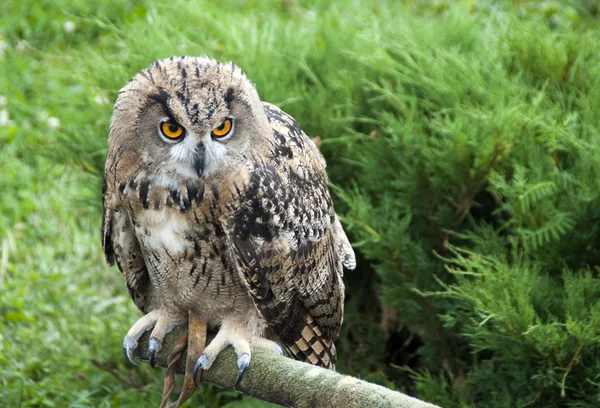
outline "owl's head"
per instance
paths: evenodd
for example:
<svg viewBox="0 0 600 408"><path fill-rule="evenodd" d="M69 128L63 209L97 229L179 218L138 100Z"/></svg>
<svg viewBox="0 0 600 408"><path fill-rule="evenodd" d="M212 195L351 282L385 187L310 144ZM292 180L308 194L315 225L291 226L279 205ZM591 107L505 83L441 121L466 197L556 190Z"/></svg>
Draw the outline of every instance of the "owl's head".
<svg viewBox="0 0 600 408"><path fill-rule="evenodd" d="M269 125L257 92L240 68L231 63L223 64L211 58L173 57L154 62L151 66L134 77L120 92L114 107L109 139L109 153L118 156L123 165L136 171L143 170L147 175L162 176L172 179L209 177L220 170L244 158L251 148L264 143L264 137L269 131Z"/></svg>

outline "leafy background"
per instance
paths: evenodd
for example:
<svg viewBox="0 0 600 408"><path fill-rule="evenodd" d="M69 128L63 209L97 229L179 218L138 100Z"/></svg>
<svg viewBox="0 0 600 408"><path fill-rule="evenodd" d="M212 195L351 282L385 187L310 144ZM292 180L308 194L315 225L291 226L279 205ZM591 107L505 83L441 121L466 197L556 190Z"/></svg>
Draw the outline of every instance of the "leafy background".
<svg viewBox="0 0 600 408"><path fill-rule="evenodd" d="M290 0L162 1L4 0L0 23L0 393L5 406L132 406L159 405L162 373L147 366L131 369L120 356L123 335L139 315L127 294L118 271L105 266L100 247L100 187L111 108L118 89L153 60L174 55L210 55L222 61L235 60L255 83L263 100L277 104L294 116L308 134L321 138L338 211L354 243L359 260L357 271L346 273L347 311L339 345L339 370L447 407L597 407L600 403L600 282L598 278L600 210L600 47L599 4L592 0L548 1L360 1ZM199 391L190 406L267 406L256 400L208 387Z"/></svg>

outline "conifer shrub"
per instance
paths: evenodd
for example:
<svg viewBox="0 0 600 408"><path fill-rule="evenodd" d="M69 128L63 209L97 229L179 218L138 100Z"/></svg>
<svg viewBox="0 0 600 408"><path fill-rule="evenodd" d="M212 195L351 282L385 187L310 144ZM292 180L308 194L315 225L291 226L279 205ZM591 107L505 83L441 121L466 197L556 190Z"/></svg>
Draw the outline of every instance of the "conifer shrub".
<svg viewBox="0 0 600 408"><path fill-rule="evenodd" d="M368 78L363 95L369 116L370 132L362 131L347 156L355 170L348 187L338 189L338 195L347 207L344 220L350 226L360 254L376 274L378 284L374 286L389 337L390 323L401 336L393 338L384 360L397 370L411 373L414 384L399 380L426 400L439 402L441 406L515 407L597 406L600 402L597 384L600 361L597 357L600 319L598 268L599 141L598 128L600 58L595 30L552 27L537 19L526 20L504 15L488 19L479 14L470 18L449 13L443 21L409 23L381 36L374 55L356 57L365 65ZM394 351L415 350L412 361Z"/></svg>

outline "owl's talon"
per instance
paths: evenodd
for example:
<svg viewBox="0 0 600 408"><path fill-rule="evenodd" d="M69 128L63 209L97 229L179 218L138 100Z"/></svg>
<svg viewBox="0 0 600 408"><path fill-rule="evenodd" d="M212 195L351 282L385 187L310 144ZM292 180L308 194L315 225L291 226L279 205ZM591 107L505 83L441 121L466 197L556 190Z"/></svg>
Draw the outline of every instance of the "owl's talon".
<svg viewBox="0 0 600 408"><path fill-rule="evenodd" d="M139 365L133 361L132 351L136 349L137 346L137 342L127 337L126 336L124 342L123 347L124 355L127 361L138 368Z"/></svg>
<svg viewBox="0 0 600 408"><path fill-rule="evenodd" d="M149 349L148 347L149 355L149 362L150 364L154 369L155 365L155 356L158 351L162 348L162 345L159 339L155 337L151 337L149 341Z"/></svg>
<svg viewBox="0 0 600 408"><path fill-rule="evenodd" d="M201 369L199 363L197 362L194 367L193 374L193 380L196 387L196 388L200 388L200 385L197 380L198 372Z"/></svg>
<svg viewBox="0 0 600 408"><path fill-rule="evenodd" d="M284 354L283 350L279 344L276 344L275 351L275 353L279 355L283 355Z"/></svg>
<svg viewBox="0 0 600 408"><path fill-rule="evenodd" d="M249 354L245 353L239 357L237 362L239 370L238 371L238 375L235 383L233 387L234 389L235 390L239 384L242 379L245 370L249 364L251 358Z"/></svg>
<svg viewBox="0 0 600 408"><path fill-rule="evenodd" d="M201 388L197 380L199 370L205 370L209 368L212 364L212 360L211 362L208 357L204 354L202 354L198 359L194 367L193 372L193 379L195 384L197 388Z"/></svg>
<svg viewBox="0 0 600 408"><path fill-rule="evenodd" d="M155 355L161 350L162 344L162 339L177 325L181 323L179 320L175 320L166 310L156 309L141 317L130 329L125 337L123 345L125 357L132 365L139 366L133 362L132 353L138 346L138 341L144 333L152 329L150 337L148 351L150 364L155 367Z"/></svg>

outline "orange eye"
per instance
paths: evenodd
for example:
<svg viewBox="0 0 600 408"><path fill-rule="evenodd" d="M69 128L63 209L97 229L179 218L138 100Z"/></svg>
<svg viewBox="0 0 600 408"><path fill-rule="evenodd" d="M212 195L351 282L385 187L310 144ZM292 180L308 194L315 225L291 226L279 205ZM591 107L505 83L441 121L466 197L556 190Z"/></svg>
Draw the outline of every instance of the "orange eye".
<svg viewBox="0 0 600 408"><path fill-rule="evenodd" d="M180 139L184 134L184 128L175 122L170 120L161 123L160 128L163 135L167 138L173 140Z"/></svg>
<svg viewBox="0 0 600 408"><path fill-rule="evenodd" d="M228 135L230 132L232 128L232 121L231 119L227 119L218 127L212 130L212 136L215 138L222 138Z"/></svg>

